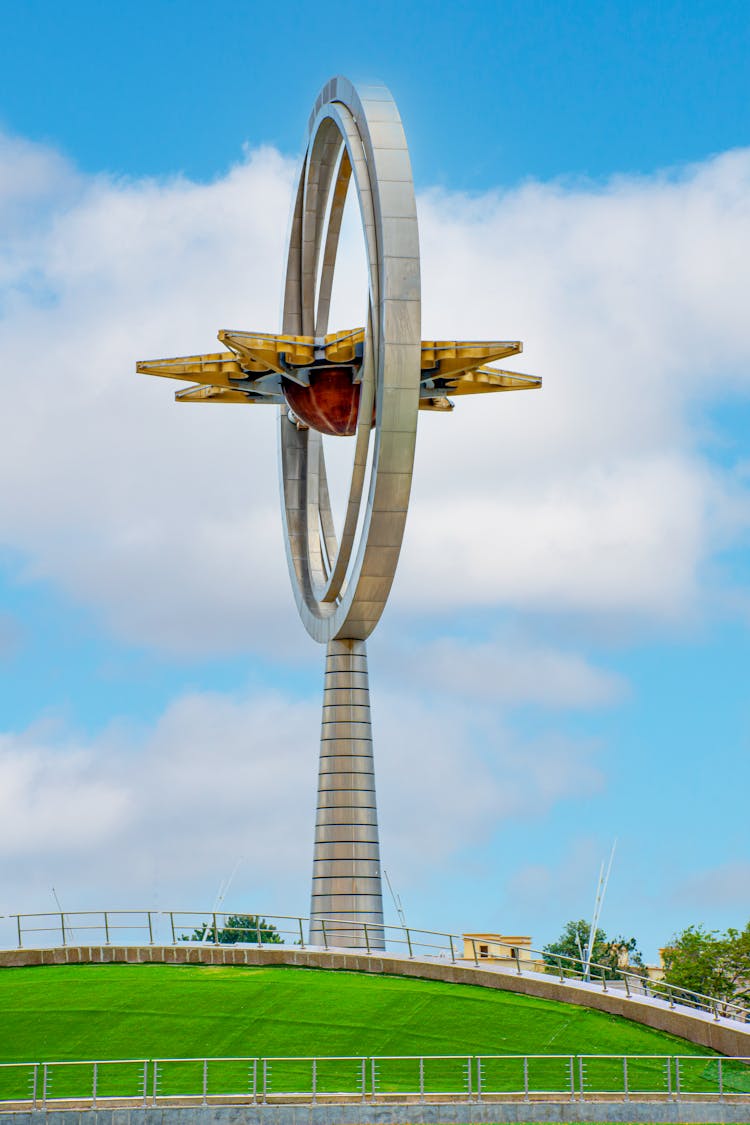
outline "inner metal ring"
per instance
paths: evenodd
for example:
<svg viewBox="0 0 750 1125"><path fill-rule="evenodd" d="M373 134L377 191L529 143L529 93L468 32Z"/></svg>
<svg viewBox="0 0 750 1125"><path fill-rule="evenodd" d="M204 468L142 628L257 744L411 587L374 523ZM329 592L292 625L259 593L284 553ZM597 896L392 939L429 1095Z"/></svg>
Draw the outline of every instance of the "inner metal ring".
<svg viewBox="0 0 750 1125"><path fill-rule="evenodd" d="M327 334L331 293L343 211L350 180L355 183L367 252L369 305L352 476L340 545L333 524L321 434L311 429L298 429L283 407L280 414L280 466L283 522L289 568L296 602L303 622L314 640L366 639L379 621L392 584L403 536L411 486L419 400L421 321L419 245L414 190L407 146L398 111L388 90L381 86L358 89L339 76L326 84L313 107L292 217L285 286L282 332L318 338ZM374 441L366 505L362 514L370 441Z"/></svg>

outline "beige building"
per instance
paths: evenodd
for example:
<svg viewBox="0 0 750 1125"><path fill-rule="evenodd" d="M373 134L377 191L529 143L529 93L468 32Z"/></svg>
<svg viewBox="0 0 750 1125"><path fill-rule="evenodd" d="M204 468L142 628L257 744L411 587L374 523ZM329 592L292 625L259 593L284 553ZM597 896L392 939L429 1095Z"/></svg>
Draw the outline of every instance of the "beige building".
<svg viewBox="0 0 750 1125"><path fill-rule="evenodd" d="M462 935L464 948L463 953L464 960L487 960L500 963L519 964L530 971L542 964L534 959L531 949L532 940L530 936L495 934L497 933L466 933Z"/></svg>
<svg viewBox="0 0 750 1125"><path fill-rule="evenodd" d="M483 960L520 968L532 971L546 972L550 971L541 958L535 956L532 951L532 937L524 935L506 935L494 933L466 933L462 935L464 960ZM660 964L645 966L645 974L648 979L655 982L661 981L664 975L663 950L659 949ZM632 971L638 975L639 969L630 966L628 951L623 948L618 958L618 967L624 972Z"/></svg>

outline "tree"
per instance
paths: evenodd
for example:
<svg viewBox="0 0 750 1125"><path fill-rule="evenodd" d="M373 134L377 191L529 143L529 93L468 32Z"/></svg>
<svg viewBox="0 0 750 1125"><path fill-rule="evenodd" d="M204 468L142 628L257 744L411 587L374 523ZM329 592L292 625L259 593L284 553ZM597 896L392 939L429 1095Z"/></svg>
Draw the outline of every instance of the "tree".
<svg viewBox="0 0 750 1125"><path fill-rule="evenodd" d="M670 945L663 950L664 978L667 983L725 1001L745 1002L750 999L750 921L742 931L730 928L724 933L691 925L672 938Z"/></svg>
<svg viewBox="0 0 750 1125"><path fill-rule="evenodd" d="M605 979L615 979L623 970L641 975L646 971L635 937L608 939L604 931L597 928L595 935L591 957L591 964L597 967L592 971L599 976L603 967ZM580 970L580 961L584 958L590 933L590 924L583 919L567 922L559 939L543 948L544 962L553 969L558 970L558 958L573 958L575 962L568 967Z"/></svg>
<svg viewBox="0 0 750 1125"><path fill-rule="evenodd" d="M257 915L229 915L221 928L218 925L214 936L213 922L207 922L193 931L192 935L185 935L182 940L193 941L217 941L222 944L246 943L259 944L282 944L282 939L274 925Z"/></svg>

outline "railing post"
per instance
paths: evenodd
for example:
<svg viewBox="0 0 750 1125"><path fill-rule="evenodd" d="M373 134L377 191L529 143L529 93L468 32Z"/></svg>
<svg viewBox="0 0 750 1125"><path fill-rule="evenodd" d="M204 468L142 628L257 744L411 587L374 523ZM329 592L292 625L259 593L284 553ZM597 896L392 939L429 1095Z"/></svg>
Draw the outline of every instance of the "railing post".
<svg viewBox="0 0 750 1125"><path fill-rule="evenodd" d="M717 1023L719 1020L718 1004L715 1000L713 1004L714 1019Z"/></svg>
<svg viewBox="0 0 750 1125"><path fill-rule="evenodd" d="M481 1056L477 1056L476 1060L477 1068L477 1097L478 1101L482 1102L482 1061Z"/></svg>
<svg viewBox="0 0 750 1125"><path fill-rule="evenodd" d="M570 1101L575 1102L575 1071L574 1062L575 1056L569 1056L569 1074L570 1096Z"/></svg>
<svg viewBox="0 0 750 1125"><path fill-rule="evenodd" d="M582 1103L584 1100L584 1063L583 1056L578 1055L579 1071L579 1099Z"/></svg>
<svg viewBox="0 0 750 1125"><path fill-rule="evenodd" d="M22 948L22 935L21 918L20 914L16 916L17 925L18 941L18 948Z"/></svg>
<svg viewBox="0 0 750 1125"><path fill-rule="evenodd" d="M267 1063L268 1061L265 1057L262 1061L262 1100L263 1104L266 1104L267 1096Z"/></svg>
<svg viewBox="0 0 750 1125"><path fill-rule="evenodd" d="M110 943L109 924L108 919L108 912L104 910L104 913L105 944L109 945Z"/></svg>
<svg viewBox="0 0 750 1125"><path fill-rule="evenodd" d="M419 1074L420 1096L420 1101L424 1103L424 1096L425 1092L424 1085L424 1057L420 1055L419 1062Z"/></svg>
<svg viewBox="0 0 750 1125"><path fill-rule="evenodd" d="M363 922L364 934L367 954L371 953L368 930L367 921Z"/></svg>
<svg viewBox="0 0 750 1125"><path fill-rule="evenodd" d="M153 1060L152 1085L152 1106L156 1106L157 1093L158 1071L158 1064L157 1060Z"/></svg>
<svg viewBox="0 0 750 1125"><path fill-rule="evenodd" d="M559 979L560 983L564 983L564 973L562 965L562 961L561 956L557 958L558 963Z"/></svg>
<svg viewBox="0 0 750 1125"><path fill-rule="evenodd" d="M520 964L520 959L518 947L515 947L514 950L515 962L516 960L517 975L522 975Z"/></svg>
<svg viewBox="0 0 750 1125"><path fill-rule="evenodd" d="M449 934L449 938L451 957L451 962L455 965L455 954L453 940L453 936Z"/></svg>
<svg viewBox="0 0 750 1125"><path fill-rule="evenodd" d="M625 1101L629 1101L628 1065L627 1056L623 1056L623 1071L624 1093Z"/></svg>
<svg viewBox="0 0 750 1125"><path fill-rule="evenodd" d="M203 1063L202 1088L202 1105L207 1105L208 1072L208 1060L204 1058Z"/></svg>
<svg viewBox="0 0 750 1125"><path fill-rule="evenodd" d="M623 979L625 984L626 994L628 999L630 999L631 995L629 979L629 974L623 974Z"/></svg>
<svg viewBox="0 0 750 1125"><path fill-rule="evenodd" d="M154 941L153 937L152 914L150 910L147 913L148 928L149 936L149 944L153 945Z"/></svg>
<svg viewBox="0 0 750 1125"><path fill-rule="evenodd" d="M376 1090L376 1073L375 1058L371 1056L371 1096L373 1103L375 1102Z"/></svg>
<svg viewBox="0 0 750 1125"><path fill-rule="evenodd" d="M724 1096L722 1059L721 1056L718 1059L718 1091L720 1100L723 1100Z"/></svg>
<svg viewBox="0 0 750 1125"><path fill-rule="evenodd" d="M92 1105L95 1109L97 1102L98 1069L98 1064L95 1060L93 1064L92 1089Z"/></svg>
<svg viewBox="0 0 750 1125"><path fill-rule="evenodd" d="M300 937L300 945L303 949L305 945L303 923L302 918L298 918L299 929Z"/></svg>
<svg viewBox="0 0 750 1125"><path fill-rule="evenodd" d="M602 969L601 975L602 987L602 991L606 993L608 991L606 981L605 971Z"/></svg>
<svg viewBox="0 0 750 1125"><path fill-rule="evenodd" d="M61 926L62 944L64 948L66 945L66 935L64 914L62 913L60 914Z"/></svg>
<svg viewBox="0 0 750 1125"><path fill-rule="evenodd" d="M472 944L475 966L479 967L478 966L478 961L476 943L476 939L472 939Z"/></svg>
<svg viewBox="0 0 750 1125"><path fill-rule="evenodd" d="M146 1108L148 1093L148 1071L149 1065L148 1060L144 1060L143 1067L142 1099L143 1108Z"/></svg>
<svg viewBox="0 0 750 1125"><path fill-rule="evenodd" d="M38 1071L39 1063L33 1063L32 1080L32 1107L36 1109L37 1097Z"/></svg>
<svg viewBox="0 0 750 1125"><path fill-rule="evenodd" d="M48 1083L48 1064L43 1062L42 1087L42 1108L46 1108Z"/></svg>
<svg viewBox="0 0 750 1125"><path fill-rule="evenodd" d="M409 954L409 959L413 958L413 954L411 938L409 927L405 927L405 929Z"/></svg>
<svg viewBox="0 0 750 1125"><path fill-rule="evenodd" d="M258 947L261 948L262 946L262 938L260 924L260 919L258 915L256 915L256 938Z"/></svg>
<svg viewBox="0 0 750 1125"><path fill-rule="evenodd" d="M328 949L327 932L326 933L325 919L321 918L321 927L324 944L324 948L327 952Z"/></svg>
<svg viewBox="0 0 750 1125"><path fill-rule="evenodd" d="M364 1103L366 1099L366 1057L362 1057L360 1061L361 1063L361 1084L362 1102Z"/></svg>
<svg viewBox="0 0 750 1125"><path fill-rule="evenodd" d="M675 1064L675 1098L679 1101L681 1093L681 1080L680 1073L679 1056L675 1056L674 1060Z"/></svg>
<svg viewBox="0 0 750 1125"><path fill-rule="evenodd" d="M472 1101L472 1080L471 1067L472 1057L467 1055L467 1091L468 1101Z"/></svg>
<svg viewBox="0 0 750 1125"><path fill-rule="evenodd" d="M667 1090L667 1095L669 1100L672 1100L672 1080L671 1057L666 1055L666 1068Z"/></svg>
<svg viewBox="0 0 750 1125"><path fill-rule="evenodd" d="M172 940L172 944L175 945L176 943L176 939L174 919L174 912L170 911L169 914Z"/></svg>
<svg viewBox="0 0 750 1125"><path fill-rule="evenodd" d="M253 1104L257 1104L257 1065L258 1061L255 1057L252 1061L252 1088L251 1088Z"/></svg>
<svg viewBox="0 0 750 1125"><path fill-rule="evenodd" d="M312 1062L312 1103L316 1105L317 1085L317 1059L313 1057Z"/></svg>
<svg viewBox="0 0 750 1125"><path fill-rule="evenodd" d="M212 916L213 924L213 943L218 945L218 936L217 917L215 912Z"/></svg>
<svg viewBox="0 0 750 1125"><path fill-rule="evenodd" d="M674 1005L673 994L672 990L671 985L667 984L667 993L669 1004L670 1009L674 1009Z"/></svg>
<svg viewBox="0 0 750 1125"><path fill-rule="evenodd" d="M524 1056L523 1061L524 1089L524 1101L529 1103L529 1079L528 1056Z"/></svg>

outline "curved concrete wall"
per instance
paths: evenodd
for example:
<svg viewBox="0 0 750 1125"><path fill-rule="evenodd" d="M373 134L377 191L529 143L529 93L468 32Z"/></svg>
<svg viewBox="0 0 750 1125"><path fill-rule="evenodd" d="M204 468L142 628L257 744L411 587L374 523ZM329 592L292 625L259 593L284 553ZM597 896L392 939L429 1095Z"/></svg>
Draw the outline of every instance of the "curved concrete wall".
<svg viewBox="0 0 750 1125"><path fill-rule="evenodd" d="M273 966L277 965L393 975L466 984L515 992L579 1005L624 1017L730 1056L750 1057L750 1027L730 1020L716 1020L708 1014L675 1008L643 998L630 998L618 991L602 991L578 982L560 982L553 978L502 972L479 966L437 961L410 960L388 955L357 952L337 952L290 947L264 948L179 944L172 946L72 946L61 948L0 951L0 968L52 964L146 963Z"/></svg>
<svg viewBox="0 0 750 1125"><path fill-rule="evenodd" d="M378 1104L334 1104L185 1106L130 1108L62 1109L54 1108L0 1112L1 1125L486 1125L513 1123L565 1122L574 1125L590 1122L635 1123L746 1123L749 1119L747 1104L698 1101L625 1102L599 1101L573 1102L453 1102L442 1103Z"/></svg>

